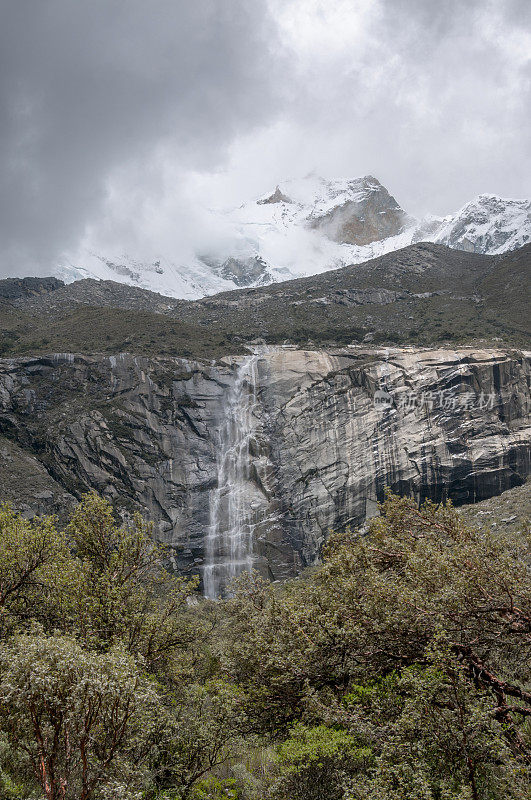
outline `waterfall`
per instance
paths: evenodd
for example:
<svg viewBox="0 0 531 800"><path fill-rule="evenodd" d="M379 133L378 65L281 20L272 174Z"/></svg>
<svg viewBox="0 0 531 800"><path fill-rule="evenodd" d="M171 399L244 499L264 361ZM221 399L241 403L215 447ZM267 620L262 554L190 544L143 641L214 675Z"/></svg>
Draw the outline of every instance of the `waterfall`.
<svg viewBox="0 0 531 800"><path fill-rule="evenodd" d="M257 423L258 354L254 353L244 359L238 367L234 382L226 397L223 420L218 431L217 452L217 486L210 493L210 522L206 539L206 555L203 578L205 596L214 599L224 595L231 580L243 572L252 570L253 564L253 536L255 523L252 499L254 489L251 478L251 457Z"/></svg>

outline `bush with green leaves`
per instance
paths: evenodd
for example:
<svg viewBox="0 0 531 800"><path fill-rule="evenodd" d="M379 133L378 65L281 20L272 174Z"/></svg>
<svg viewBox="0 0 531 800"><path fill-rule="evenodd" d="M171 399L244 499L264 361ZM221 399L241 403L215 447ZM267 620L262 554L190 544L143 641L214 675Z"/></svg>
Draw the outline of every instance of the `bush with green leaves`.
<svg viewBox="0 0 531 800"><path fill-rule="evenodd" d="M0 510L0 797L11 800L257 800L522 800L531 794L531 528L482 530L466 525L451 506L423 504L389 494L367 532L347 531L330 536L321 566L282 586L268 584L256 574L241 576L229 601L188 603L196 584L167 572L167 551L154 543L151 528L140 516L120 524L108 502L91 493L77 506L66 529L58 530L54 518L27 520L4 505Z"/></svg>
<svg viewBox="0 0 531 800"><path fill-rule="evenodd" d="M324 554L324 564L305 578L279 589L254 576L242 578L236 597L229 605L232 620L225 655L228 671L245 690L254 730L266 735L286 738L294 721L342 729L371 750L375 758L364 777L351 775L350 797L397 798L417 796L437 800L441 797L520 798L526 795L531 764L531 542L529 532L481 531L466 525L452 507L427 503L420 509L412 500L389 495L366 535L348 531L331 537Z"/></svg>
<svg viewBox="0 0 531 800"><path fill-rule="evenodd" d="M219 675L218 658L212 654L208 641L220 613L200 613L187 603L197 583L170 574L166 569L167 552L153 541L151 526L137 515L126 525L117 522L110 504L92 492L75 509L66 530L58 530L54 518L27 520L5 505L0 510L0 730L6 745L0 749L0 785L6 797L45 795L48 800L100 800L115 795L131 800L140 792L149 796L167 790L179 798L188 796L194 785L231 756L240 741L244 717L237 687Z"/></svg>
<svg viewBox="0 0 531 800"><path fill-rule="evenodd" d="M127 770L123 763L145 763L153 744L152 736L159 711L159 697L148 679L141 675L133 658L119 649L102 654L86 650L68 636L27 635L15 636L0 649L0 719L13 753L19 760L22 775L40 783L48 800L71 798L88 800L102 783Z"/></svg>
<svg viewBox="0 0 531 800"><path fill-rule="evenodd" d="M359 738L341 728L332 728L322 724L311 728L298 722L290 731L290 737L279 746L278 751L281 778L274 790L277 798L290 798L294 800L342 800L350 778L361 769L366 769L371 760L372 754L370 748L360 746Z"/></svg>

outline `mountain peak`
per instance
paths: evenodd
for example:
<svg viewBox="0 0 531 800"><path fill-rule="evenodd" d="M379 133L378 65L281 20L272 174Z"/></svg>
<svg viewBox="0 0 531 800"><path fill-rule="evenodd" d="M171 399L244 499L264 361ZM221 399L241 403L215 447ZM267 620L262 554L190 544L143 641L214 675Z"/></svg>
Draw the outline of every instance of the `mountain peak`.
<svg viewBox="0 0 531 800"><path fill-rule="evenodd" d="M276 189L270 196L257 200L257 204L261 205L281 203L292 203L293 201L288 197L282 193L278 185L277 185Z"/></svg>
<svg viewBox="0 0 531 800"><path fill-rule="evenodd" d="M88 253L56 269L55 275L69 282L81 277L113 280L160 292L175 297L192 299L240 287L252 287L319 273L342 266L357 264L420 241L434 242L469 252L497 254L520 247L531 241L531 203L527 200L504 199L494 194L484 193L472 199L458 211L443 218L428 216L419 222L407 214L378 178L370 174L352 178L330 179L314 172L303 177L279 182L274 189L235 208L220 213L225 232L222 243L207 252L199 251L185 263L175 263L169 254L154 253L152 258L145 261L110 253L101 256Z"/></svg>
<svg viewBox="0 0 531 800"><path fill-rule="evenodd" d="M321 179L319 189L306 204L308 209L307 220L310 226L321 231L332 240L341 244L364 246L373 242L397 235L413 222L381 183L371 175L351 179L328 181Z"/></svg>
<svg viewBox="0 0 531 800"><path fill-rule="evenodd" d="M457 249L473 252L497 254L520 247L531 241L531 201L503 198L493 194L481 194L464 205L456 214L446 217L434 240Z"/></svg>

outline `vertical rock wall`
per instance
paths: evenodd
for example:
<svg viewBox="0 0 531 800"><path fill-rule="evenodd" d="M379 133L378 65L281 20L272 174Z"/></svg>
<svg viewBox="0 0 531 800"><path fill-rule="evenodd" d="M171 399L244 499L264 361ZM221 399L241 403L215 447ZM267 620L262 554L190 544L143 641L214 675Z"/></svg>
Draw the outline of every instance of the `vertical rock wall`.
<svg viewBox="0 0 531 800"><path fill-rule="evenodd" d="M239 504L253 524L253 564L273 580L288 577L316 560L329 530L358 525L373 514L386 486L413 494L420 499L452 497L456 502L470 502L488 497L522 482L530 472L530 364L525 353L483 349L437 350L347 348L333 351L267 348L257 353L249 436L245 446L249 461L245 479L249 510ZM76 497L92 487L109 498L124 517L137 509L153 520L155 536L173 546L173 563L177 570L203 572L208 554L207 538L213 523L213 504L218 493L220 432L227 421L227 405L245 357L226 358L215 364L202 364L179 359L143 359L124 354L113 357L60 354L48 357L0 360L0 436L39 469L39 511L60 509L65 496ZM32 487L20 480L20 496L27 506ZM9 476L9 461L0 461L0 482Z"/></svg>

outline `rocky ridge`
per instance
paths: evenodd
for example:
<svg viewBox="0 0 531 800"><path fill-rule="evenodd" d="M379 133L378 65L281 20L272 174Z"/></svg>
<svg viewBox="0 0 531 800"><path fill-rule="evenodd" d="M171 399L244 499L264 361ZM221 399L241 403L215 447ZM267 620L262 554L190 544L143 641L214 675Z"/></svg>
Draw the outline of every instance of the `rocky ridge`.
<svg viewBox="0 0 531 800"><path fill-rule="evenodd" d="M188 357L210 358L238 353L259 340L271 344L293 343L301 345L326 346L364 341L428 345L439 343L502 342L526 347L529 342L528 310L529 300L528 277L531 261L531 244L507 254L489 256L450 249L442 245L419 243L364 263L314 276L253 289L241 289L194 301L179 300L115 282L82 280L40 296L15 298L0 315L0 345L4 355L69 350L115 353L124 350L151 355L184 355Z"/></svg>

